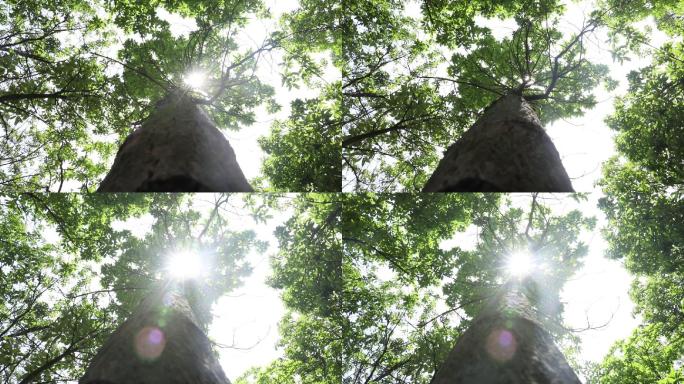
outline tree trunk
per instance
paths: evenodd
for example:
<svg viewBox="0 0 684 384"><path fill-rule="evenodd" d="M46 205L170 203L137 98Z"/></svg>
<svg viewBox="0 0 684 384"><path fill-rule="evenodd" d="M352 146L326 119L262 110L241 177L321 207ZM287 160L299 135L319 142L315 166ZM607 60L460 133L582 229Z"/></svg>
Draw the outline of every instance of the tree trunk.
<svg viewBox="0 0 684 384"><path fill-rule="evenodd" d="M209 340L200 328L187 300L181 294L171 291L167 283L165 288L159 290L143 301L130 318L120 325L92 360L86 372L79 382L81 384L120 384L131 383L160 384L230 384L211 348Z"/></svg>
<svg viewBox="0 0 684 384"><path fill-rule="evenodd" d="M191 192L202 191L225 192L249 192L253 190L238 165L234 151L224 136L200 107L187 94L177 91L170 94L157 105L156 109L140 128L129 135L119 149L112 168L99 187L97 192Z"/></svg>
<svg viewBox="0 0 684 384"><path fill-rule="evenodd" d="M572 186L555 147L543 129L540 121L531 107L520 95L508 94L495 102L486 110L481 118L453 144L449 147L434 173L424 187L423 192L573 192Z"/></svg>
<svg viewBox="0 0 684 384"><path fill-rule="evenodd" d="M526 384L531 383L580 384L579 380L561 353L554 344L550 335L542 326L520 283L510 282L501 288L498 294L489 301L467 330L461 335L454 348L443 363L430 384Z"/></svg>

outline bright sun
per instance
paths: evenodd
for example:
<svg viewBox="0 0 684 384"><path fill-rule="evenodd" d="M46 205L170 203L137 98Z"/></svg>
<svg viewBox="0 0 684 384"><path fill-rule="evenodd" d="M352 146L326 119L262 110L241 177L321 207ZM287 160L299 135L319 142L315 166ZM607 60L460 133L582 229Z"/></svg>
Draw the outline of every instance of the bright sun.
<svg viewBox="0 0 684 384"><path fill-rule="evenodd" d="M506 269L509 274L516 277L521 277L526 275L530 273L534 266L532 258L530 254L523 252L519 252L514 254L509 257L506 265Z"/></svg>
<svg viewBox="0 0 684 384"><path fill-rule="evenodd" d="M205 73L199 71L195 71L190 73L185 76L183 80L185 84L192 88L196 90L200 90L205 85L206 77Z"/></svg>
<svg viewBox="0 0 684 384"><path fill-rule="evenodd" d="M172 276L179 279L189 279L198 277L202 272L202 266L199 255L195 253L184 251L172 255L168 264L167 269Z"/></svg>

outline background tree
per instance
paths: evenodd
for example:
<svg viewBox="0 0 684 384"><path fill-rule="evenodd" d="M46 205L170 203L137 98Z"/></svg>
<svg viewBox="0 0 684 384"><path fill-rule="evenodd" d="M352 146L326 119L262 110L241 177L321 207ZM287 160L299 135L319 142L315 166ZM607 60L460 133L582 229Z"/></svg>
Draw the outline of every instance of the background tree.
<svg viewBox="0 0 684 384"><path fill-rule="evenodd" d="M271 134L260 139L260 145L267 155L262 170L273 189L284 191L308 191L331 192L341 190L342 161L340 148L342 103L338 71L345 71L345 63L342 57L343 48L351 31L347 22L347 4L315 0L299 1L299 8L284 15L280 21L283 33L288 37L282 40L283 64L281 76L287 89L298 88L304 85L321 91L316 97L299 98L291 102L291 113L287 120L273 123ZM335 73L334 79L330 80L330 73Z"/></svg>
<svg viewBox="0 0 684 384"><path fill-rule="evenodd" d="M343 188L386 190L395 182L408 185L407 189L418 190L422 187L423 179L416 179L422 168L437 161L438 157L430 148L433 142L448 142L451 131L445 112L450 108L429 83L412 81L411 76L406 74L406 66L417 72L425 72L434 66L435 54L429 50L429 44L416 38L417 22L403 15L404 3L396 1L361 1L350 4L349 21L353 26L343 51L346 64L342 82L343 110L343 136L342 140L344 168ZM386 162L375 160L379 157L388 158Z"/></svg>
<svg viewBox="0 0 684 384"><path fill-rule="evenodd" d="M279 204L292 204L294 215L276 230L280 251L272 259L273 272L269 280L270 286L282 290L282 298L288 310L279 325L281 338L279 344L283 351L283 357L264 367L255 367L238 379L236 383L340 383L342 375L342 349L345 345L344 322L340 308L342 300L342 245L339 233L339 224L342 217L342 194L307 194L296 196L290 203L280 199Z"/></svg>
<svg viewBox="0 0 684 384"><path fill-rule="evenodd" d="M341 190L341 151L339 143L340 100L338 87L331 85L326 88L318 98L305 100L297 99L291 103L292 111L289 120L274 122L270 135L260 138L259 143L268 155L262 167L263 172L273 189L286 191L332 192Z"/></svg>
<svg viewBox="0 0 684 384"><path fill-rule="evenodd" d="M613 29L612 40L618 58L632 52L652 55L652 64L630 74L628 94L616 101L616 110L606 123L616 132L617 155L604 164L601 186L605 195L599 204L609 220L603 231L609 245L609 256L624 261L626 267L634 276L630 293L636 305L635 311L644 321L628 339L617 342L603 361L592 373L595 382L607 383L644 381L662 383L682 381L683 331L680 325L684 319L684 292L680 286L684 275L681 222L684 218L683 191L684 174L681 169L684 147L678 128L684 118L682 83L684 78L681 11L674 2L629 2L630 7L618 7L616 2L606 1L604 7L610 10L608 21ZM647 32L637 29L636 22L652 15L658 28L669 35L670 40L658 48L652 47Z"/></svg>

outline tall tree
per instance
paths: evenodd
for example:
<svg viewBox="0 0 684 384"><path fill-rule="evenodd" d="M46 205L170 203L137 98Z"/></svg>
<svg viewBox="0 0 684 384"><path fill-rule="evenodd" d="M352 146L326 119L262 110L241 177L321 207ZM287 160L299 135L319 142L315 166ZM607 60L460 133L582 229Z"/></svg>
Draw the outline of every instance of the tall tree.
<svg viewBox="0 0 684 384"><path fill-rule="evenodd" d="M4 63L0 78L4 85L0 97L6 139L0 153L0 180L5 188L19 190L94 190L115 154L116 144L140 129L142 123L153 114L158 102L179 89L188 90L195 105L202 106L219 129L237 130L255 123L254 109L261 104L271 113L279 108L272 98L273 89L259 81L255 73L264 54L278 46L282 49L293 39L291 34L279 32L248 50L239 46L240 33L251 19L270 17L260 1L181 2L161 1L143 5L124 2L90 2L78 0L52 2L48 8L34 2L8 5L1 21L6 27L2 35L3 53L0 58ZM293 190L324 189L334 173L331 168L340 164L324 152L316 151L317 145L329 148L335 136L328 134L316 138L314 148L298 147L302 153L312 153L309 163L317 166L323 175L313 186L302 177L287 185L278 184L282 178L277 173L273 176L274 188ZM162 17L164 11L191 18L197 29L178 35ZM205 86L183 84L190 72L203 74Z"/></svg>
<svg viewBox="0 0 684 384"><path fill-rule="evenodd" d="M79 383L83 384L108 383L129 383L135 381L143 381L147 383L201 383L230 384L213 352L211 343L200 327L187 300L182 293L176 292L170 287L174 282L169 281L156 292L152 294L134 311L133 315L117 328L90 363L88 368Z"/></svg>
<svg viewBox="0 0 684 384"><path fill-rule="evenodd" d="M346 332L344 381L351 383L429 383L445 360L459 337L464 334L484 305L498 292L506 278L509 258L515 252L529 250L534 256L532 261L540 270L535 276L540 287L529 298L544 315L543 326L557 344L567 346L574 338L562 325L563 306L558 297L558 293L569 276L580 266L587 247L577 238L580 233L593 227L595 221L574 210L556 214L545 203L553 204L555 198L539 196L524 203L511 204L504 196L468 194L447 194L389 195L361 194L346 198L342 234L345 246L344 313L347 319Z"/></svg>
<svg viewBox="0 0 684 384"><path fill-rule="evenodd" d="M542 288L532 279L526 279L522 281L512 280L503 285L498 293L486 304L467 329L459 338L454 348L434 376L431 384L444 384L457 382L472 383L521 383L537 382L570 383L577 384L581 383L563 355L554 344L551 336L542 326L544 315L536 310L532 299Z"/></svg>
<svg viewBox="0 0 684 384"><path fill-rule="evenodd" d="M523 96L512 93L500 98L484 111L484 115L450 147L423 189L424 192L572 192L572 186L557 151L550 138L546 135L536 114Z"/></svg>
<svg viewBox="0 0 684 384"><path fill-rule="evenodd" d="M366 52L365 64L357 64L357 68L368 68L367 74L351 77L348 95L351 103L359 108L352 111L343 146L349 161L346 176L351 186L358 189L391 190L421 190L439 159L434 147L445 148L488 111L487 106L504 95L518 95L530 103L543 124L559 118L581 114L583 109L595 105L591 90L606 76L607 68L590 62L586 59L584 41L600 22L600 14L594 14L578 33L565 38L560 31L563 7L553 0L534 5L523 2L502 2L497 8L478 3L463 8L459 2L430 2L423 5L423 29L406 16L387 14L385 18L391 20L391 29L365 46L360 44ZM493 18L515 18L517 29L510 38L496 39L488 28L477 25L472 19L477 15ZM366 29L374 32L376 27L372 25ZM443 55L451 55L450 61Z"/></svg>
<svg viewBox="0 0 684 384"><path fill-rule="evenodd" d="M175 91L156 104L157 108L141 127L128 136L118 151L112 168L100 185L97 192L249 192L253 190L247 181L236 160L235 152L225 138L209 118L189 95L182 91Z"/></svg>
<svg viewBox="0 0 684 384"><path fill-rule="evenodd" d="M199 104L206 105L224 128L236 128L239 123L250 124L255 120L250 109L272 96L273 90L259 82L254 73L261 55L275 47L273 41L267 40L260 47L245 53L236 52L237 45L235 35L247 22L230 3L222 5L233 8L217 13L222 16L201 16L195 8L190 15L194 15L199 29L190 33L187 38L173 38L167 26L159 33L152 31L150 40L126 45L121 56L137 81L144 80L151 89L139 88L137 97L148 97L156 103L149 117L141 116L143 124L129 135L120 148L112 170L101 186L101 191L247 191L252 190L237 164L233 150L214 125L200 109ZM180 85L182 75L192 71L202 74L204 86L197 84ZM253 2L242 10L243 13L259 11L260 2ZM129 87L124 73L124 87Z"/></svg>
<svg viewBox="0 0 684 384"><path fill-rule="evenodd" d="M108 338L125 319L133 317L134 310L146 297L154 295L167 271L169 255L181 249L196 249L208 266L201 285L186 285L177 301L185 310L190 307L198 343L211 320L211 305L226 292L236 288L251 270L244 256L251 250L264 251L265 245L253 232L233 228L225 211L239 207L235 196L218 196L211 206L196 206L198 201L179 194L117 194L95 195L51 194L45 195L3 196L3 207L9 220L1 229L14 241L3 242L0 271L3 275L0 294L2 367L0 371L4 381L9 383L48 382L62 380L73 381L82 376L87 364ZM147 217L153 224L148 233L133 232L118 222L129 220L131 215ZM43 235L52 228L61 235L48 241Z"/></svg>

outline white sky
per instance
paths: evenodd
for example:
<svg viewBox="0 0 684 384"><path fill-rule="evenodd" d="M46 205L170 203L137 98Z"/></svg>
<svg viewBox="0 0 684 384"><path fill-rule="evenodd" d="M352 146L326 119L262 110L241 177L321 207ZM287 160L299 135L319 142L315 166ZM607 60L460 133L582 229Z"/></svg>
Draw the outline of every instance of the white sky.
<svg viewBox="0 0 684 384"><path fill-rule="evenodd" d="M209 337L213 340L225 345L232 345L241 349L222 348L218 357L226 374L233 382L248 369L255 366L264 366L281 355L281 351L275 349L279 338L278 323L284 315L285 309L278 291L266 285L265 280L271 273L269 258L277 252L277 241L273 234L276 227L286 220L291 214L290 210L278 214L265 225L257 225L249 220L238 221L240 228L255 230L259 238L269 241L269 247L263 255L252 251L248 257L253 268L252 273L241 287L220 299L213 309L214 320L209 330ZM245 225L249 221L251 225Z"/></svg>

